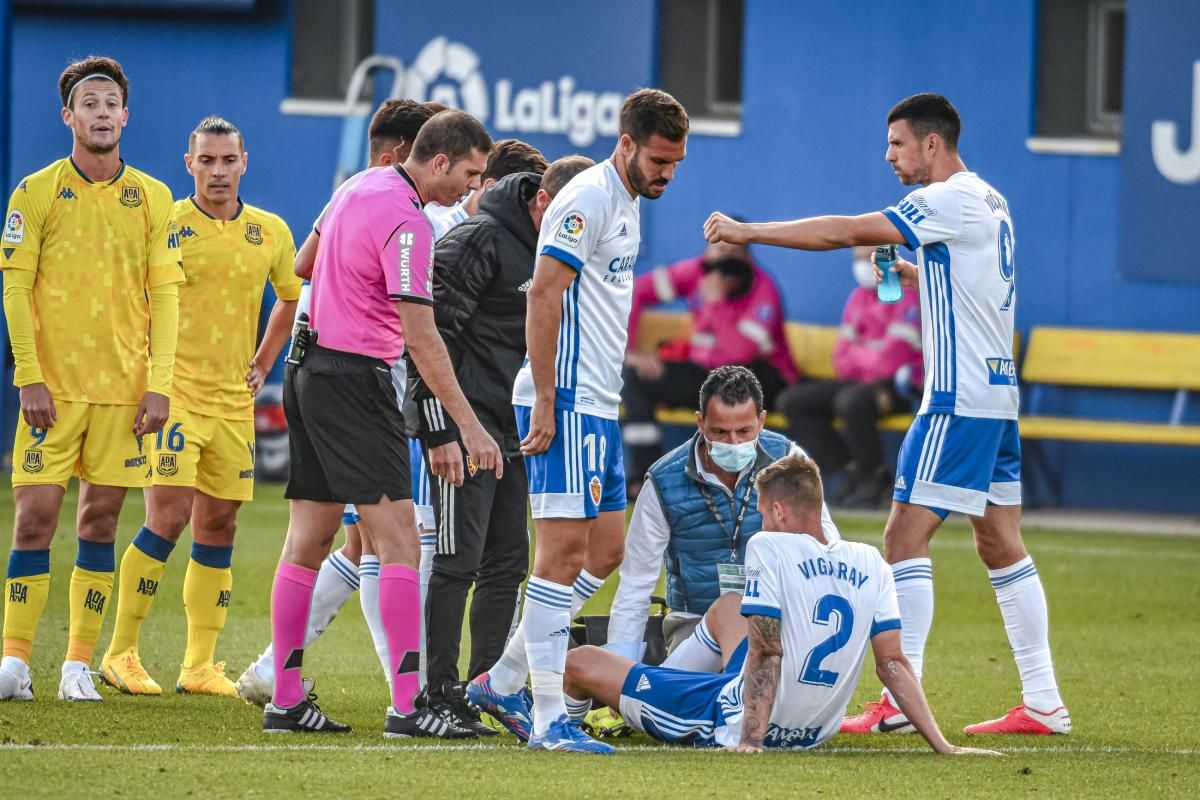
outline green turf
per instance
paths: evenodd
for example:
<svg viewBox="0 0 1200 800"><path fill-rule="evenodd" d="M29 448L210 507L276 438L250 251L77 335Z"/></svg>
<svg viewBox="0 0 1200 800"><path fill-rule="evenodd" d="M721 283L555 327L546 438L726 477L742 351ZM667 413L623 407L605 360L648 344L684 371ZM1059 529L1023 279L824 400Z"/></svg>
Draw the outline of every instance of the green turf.
<svg viewBox="0 0 1200 800"><path fill-rule="evenodd" d="M66 584L74 555L72 491L53 553L54 580L34 655L36 702L0 704L0 799L65 795L163 797L415 796L556 798L611 796L666 798L831 796L944 797L1022 795L1078 797L1195 797L1200 779L1200 734L1194 720L1200 629L1200 538L1030 530L1025 533L1046 587L1059 682L1070 705L1076 733L1068 737L991 738L977 743L1010 752L1003 760L964 760L934 758L918 737L836 737L820 751L752 757L658 747L642 736L622 741L618 756L597 763L574 756L525 753L507 736L486 745L444 746L387 742L379 736L388 697L361 613L353 600L306 659L306 674L317 677L323 708L356 729L345 737L267 737L259 732L260 711L237 701L173 695L136 699L104 690L104 704L70 706L53 698L67 634ZM994 598L963 523L952 519L935 538L937 610L926 662L926 690L944 730L960 744L962 725L999 714L1019 700L1017 679ZM269 631L269 587L287 519L277 486L265 486L241 514L231 615L219 649L234 678L265 644ZM173 685L186 636L180 594L188 547L186 535L161 582L160 596L144 630L142 654L149 671L166 687ZM839 520L847 537L880 544L879 520L849 517ZM131 496L121 521L117 560L142 520L141 497ZM12 528L11 494L0 488L0 531ZM879 685L868 669L855 703L876 697ZM613 588L611 580L588 607L596 612L607 606ZM101 643L107 643L114 614L110 610Z"/></svg>

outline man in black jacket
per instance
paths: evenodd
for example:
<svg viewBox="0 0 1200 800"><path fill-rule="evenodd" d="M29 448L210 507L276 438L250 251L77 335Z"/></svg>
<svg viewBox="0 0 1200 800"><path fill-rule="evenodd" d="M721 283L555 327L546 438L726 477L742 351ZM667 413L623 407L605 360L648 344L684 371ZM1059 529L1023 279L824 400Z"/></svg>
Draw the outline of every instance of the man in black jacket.
<svg viewBox="0 0 1200 800"><path fill-rule="evenodd" d="M481 198L479 211L447 233L436 245L433 288L435 317L462 389L483 426L494 436L507 460L502 478L478 468L466 458L455 423L410 366L410 393L418 408L419 428L435 480L432 486L438 540L425 608L429 702L445 716L480 733L492 733L467 706L458 672L460 636L468 591L475 585L470 624L472 644L468 680L485 671L502 653L528 563L528 543L526 523L527 483L512 404L512 385L525 357L526 296L532 277L538 231L544 211L563 185L594 162L579 155L558 160L541 176L526 172L504 177Z"/></svg>

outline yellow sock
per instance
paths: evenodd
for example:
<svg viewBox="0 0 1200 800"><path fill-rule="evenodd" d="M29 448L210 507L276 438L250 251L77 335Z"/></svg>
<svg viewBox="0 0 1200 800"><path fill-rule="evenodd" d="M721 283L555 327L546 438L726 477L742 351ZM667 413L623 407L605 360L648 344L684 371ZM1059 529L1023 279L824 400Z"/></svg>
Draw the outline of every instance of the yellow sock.
<svg viewBox="0 0 1200 800"><path fill-rule="evenodd" d="M19 657L29 665L37 626L47 601L50 583L49 564L49 550L43 551L13 551L10 557L9 576L5 583L3 638L3 655Z"/></svg>
<svg viewBox="0 0 1200 800"><path fill-rule="evenodd" d="M183 595L188 625L187 646L182 667L190 669L213 661L218 637L225 625L232 587L232 571L230 567L211 567L200 563L193 558L189 563L185 577Z"/></svg>
<svg viewBox="0 0 1200 800"><path fill-rule="evenodd" d="M165 562L143 552L135 543L130 544L123 556L120 567L117 598L116 621L112 638L106 657L114 656L138 645L141 626L151 609L161 577L165 569Z"/></svg>
<svg viewBox="0 0 1200 800"><path fill-rule="evenodd" d="M86 569L77 565L72 572L70 588L70 606L69 639L66 660L90 664L103 622L105 612L112 592L114 576L112 571L101 572Z"/></svg>

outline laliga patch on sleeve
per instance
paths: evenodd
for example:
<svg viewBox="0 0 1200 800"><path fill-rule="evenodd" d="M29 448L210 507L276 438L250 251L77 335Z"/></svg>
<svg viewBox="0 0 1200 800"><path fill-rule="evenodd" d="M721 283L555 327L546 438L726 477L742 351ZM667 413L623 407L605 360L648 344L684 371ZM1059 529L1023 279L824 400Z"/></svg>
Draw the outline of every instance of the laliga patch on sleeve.
<svg viewBox="0 0 1200 800"><path fill-rule="evenodd" d="M7 219L5 225L3 236L3 242L13 244L19 244L23 242L23 238L25 223L24 217L22 213L19 209L13 209Z"/></svg>
<svg viewBox="0 0 1200 800"><path fill-rule="evenodd" d="M583 213L576 211L570 211L565 216L554 237L554 241L573 248L577 247L586 228L587 223Z"/></svg>

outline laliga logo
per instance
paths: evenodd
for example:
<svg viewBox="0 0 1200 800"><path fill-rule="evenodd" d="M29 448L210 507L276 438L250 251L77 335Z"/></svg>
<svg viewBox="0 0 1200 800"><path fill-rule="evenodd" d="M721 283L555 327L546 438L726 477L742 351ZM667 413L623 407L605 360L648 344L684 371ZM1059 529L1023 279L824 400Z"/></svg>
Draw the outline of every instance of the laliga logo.
<svg viewBox="0 0 1200 800"><path fill-rule="evenodd" d="M577 235L582 232L585 224L583 217L577 214L572 214L564 219L563 227L566 232L573 235Z"/></svg>
<svg viewBox="0 0 1200 800"><path fill-rule="evenodd" d="M565 134L573 145L583 147L591 145L598 136L617 136L623 96L615 92L575 91L575 78L564 74L557 81L545 80L538 86L515 90L512 80L502 79L495 82L493 129L503 132ZM439 36L425 45L407 72L405 84L405 95L419 102L428 100L459 108L486 122L491 114L487 85L479 69L479 57L467 46Z"/></svg>
<svg viewBox="0 0 1200 800"><path fill-rule="evenodd" d="M1192 118L1191 144L1187 152L1180 152L1177 146L1177 127L1174 122L1161 120L1154 121L1151 127L1153 160L1160 173L1170 181L1181 184L1200 182L1200 60L1193 63Z"/></svg>

